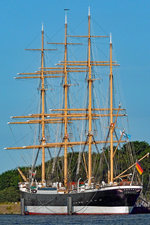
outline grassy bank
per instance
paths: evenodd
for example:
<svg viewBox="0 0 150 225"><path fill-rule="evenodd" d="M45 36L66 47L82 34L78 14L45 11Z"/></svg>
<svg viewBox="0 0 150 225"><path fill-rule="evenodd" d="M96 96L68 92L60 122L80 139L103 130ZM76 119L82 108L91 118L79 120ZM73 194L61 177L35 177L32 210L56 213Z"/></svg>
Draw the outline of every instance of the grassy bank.
<svg viewBox="0 0 150 225"><path fill-rule="evenodd" d="M20 202L14 202L16 203L12 202L10 203L0 203L0 214L20 214Z"/></svg>

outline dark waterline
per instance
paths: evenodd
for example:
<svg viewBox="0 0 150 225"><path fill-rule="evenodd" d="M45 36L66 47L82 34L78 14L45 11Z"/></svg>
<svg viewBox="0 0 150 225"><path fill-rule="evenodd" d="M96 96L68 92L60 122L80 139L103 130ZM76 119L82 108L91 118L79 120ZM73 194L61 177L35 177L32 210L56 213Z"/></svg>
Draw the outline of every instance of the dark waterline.
<svg viewBox="0 0 150 225"><path fill-rule="evenodd" d="M0 225L27 225L71 225L69 224L76 225L80 225L78 224L87 225L137 225L150 225L150 214L137 214L135 215L121 215L101 216L92 216L86 215L80 216L76 215L68 216L48 216L50 215L44 216L31 216L11 215L0 215Z"/></svg>

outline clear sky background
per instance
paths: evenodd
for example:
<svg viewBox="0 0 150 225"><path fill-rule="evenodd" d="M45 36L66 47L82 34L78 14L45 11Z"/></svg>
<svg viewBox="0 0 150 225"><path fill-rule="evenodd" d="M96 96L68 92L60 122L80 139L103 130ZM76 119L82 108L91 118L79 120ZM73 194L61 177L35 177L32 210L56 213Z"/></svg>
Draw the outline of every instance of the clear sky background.
<svg viewBox="0 0 150 225"><path fill-rule="evenodd" d="M113 39L113 48L115 52L115 56L120 66L119 70L121 86L124 98L124 104L127 109L131 135L133 140L145 141L150 143L150 56L150 0L127 0L123 1L119 0L106 0L104 1L98 0L22 0L1 0L0 3L0 63L1 67L0 74L0 134L0 173L18 166L17 161L17 151L11 152L4 151L3 148L7 146L12 146L13 140L11 131L7 124L11 115L22 115L26 106L21 103L31 98L28 95L28 87L25 94L22 93L22 89L27 83L27 81L20 83L12 78L19 72L26 71L26 68L32 72L32 61L28 52L23 51L26 47L32 47L33 40L38 36L40 41L41 24L43 23L49 37L54 37L60 28L60 41L63 41L64 23L64 8L70 9L68 16L69 23L72 27L76 27L82 21L87 19L88 5L90 5L92 18L105 30L108 35L112 31ZM40 47L40 42L37 41L38 45L37 48ZM39 60L37 65L40 66Z"/></svg>

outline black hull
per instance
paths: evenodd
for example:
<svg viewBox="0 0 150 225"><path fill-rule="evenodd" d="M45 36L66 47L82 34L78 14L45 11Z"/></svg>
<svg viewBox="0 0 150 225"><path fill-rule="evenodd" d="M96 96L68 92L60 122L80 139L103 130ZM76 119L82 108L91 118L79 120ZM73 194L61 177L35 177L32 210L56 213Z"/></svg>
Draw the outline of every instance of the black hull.
<svg viewBox="0 0 150 225"><path fill-rule="evenodd" d="M29 214L68 214L68 199L71 199L71 203L72 213L77 214L113 214L113 212L116 214L127 214L131 212L134 205L141 191L141 187L133 186L121 186L119 187L109 187L103 188L96 190L91 190L79 193L59 194L48 193L44 191L35 193L21 192L21 199L24 199L24 204L25 210L23 211L28 211Z"/></svg>

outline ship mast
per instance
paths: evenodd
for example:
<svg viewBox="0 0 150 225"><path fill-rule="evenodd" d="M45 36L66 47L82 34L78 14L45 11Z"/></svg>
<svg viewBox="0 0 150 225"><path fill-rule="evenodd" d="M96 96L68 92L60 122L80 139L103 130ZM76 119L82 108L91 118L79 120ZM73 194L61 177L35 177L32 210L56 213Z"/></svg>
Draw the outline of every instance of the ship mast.
<svg viewBox="0 0 150 225"><path fill-rule="evenodd" d="M113 138L114 126L115 124L113 122L113 80L112 65L112 38L110 34L110 74L109 78L110 86L110 182L114 183L113 182Z"/></svg>
<svg viewBox="0 0 150 225"><path fill-rule="evenodd" d="M68 178L67 171L67 151L68 135L67 131L68 117L67 118L68 110L68 101L67 97L68 93L67 74L67 14L65 14L65 41L64 46L65 46L64 63L64 75L65 79L64 86L65 99L65 103L64 122L65 129L64 134L64 144L65 142L64 149L64 185L67 189L67 176Z"/></svg>
<svg viewBox="0 0 150 225"><path fill-rule="evenodd" d="M42 24L42 29L41 33L42 37L41 44L41 48L39 49L26 49L24 50L39 51L41 52L41 66L40 71L38 71L31 73L20 73L17 75L24 75L21 77L16 77L16 79L41 79L41 110L40 114L31 114L27 116L21 116L11 117L14 118L29 118L34 120L30 120L23 122L9 122L9 124L36 124L36 123L41 125L41 137L40 144L39 146L35 145L32 145L31 148L41 149L42 151L42 167L41 176L42 184L45 185L45 148L47 148L46 144L45 131L45 124L51 122L49 123L58 122L53 120L48 121L44 118L49 116L45 111L45 78L52 78L63 77L61 76L54 76L54 74L60 74L64 71L51 70L53 71L47 71L45 67L44 66L44 51L48 51L55 50L57 49L45 49L44 46L44 28ZM28 147L26 146L22 147L25 149ZM9 149L15 149L13 148L6 148ZM50 76L48 75L49 73L50 75ZM30 76L25 76L28 75ZM40 119L35 119L38 118Z"/></svg>
<svg viewBox="0 0 150 225"><path fill-rule="evenodd" d="M88 132L89 138L89 143L88 160L88 184L90 187L91 182L92 172L92 149L91 151L92 145L91 146L92 140L92 87L91 70L91 41L90 24L90 9L89 7L88 18L88 76L89 92L89 100L88 111L88 115L89 119L88 117L89 128Z"/></svg>
<svg viewBox="0 0 150 225"><path fill-rule="evenodd" d="M42 106L41 118L42 122L41 120L42 130L42 137L41 141L42 147L42 183L45 183L45 146L44 148L45 142L45 93L44 76L44 70L43 72L44 64L44 29L42 24L42 40L41 57L41 79L42 85L41 90Z"/></svg>

